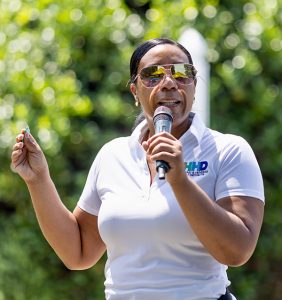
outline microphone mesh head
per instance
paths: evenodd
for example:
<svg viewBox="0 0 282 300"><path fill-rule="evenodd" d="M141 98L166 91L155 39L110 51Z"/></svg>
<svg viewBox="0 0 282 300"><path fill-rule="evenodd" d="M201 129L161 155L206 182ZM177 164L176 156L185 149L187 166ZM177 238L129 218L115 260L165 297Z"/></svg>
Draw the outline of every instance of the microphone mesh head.
<svg viewBox="0 0 282 300"><path fill-rule="evenodd" d="M154 119L157 115L164 114L165 114L172 118L172 113L170 109L168 107L164 106L161 106L157 107L157 108L154 113L154 117L153 117Z"/></svg>

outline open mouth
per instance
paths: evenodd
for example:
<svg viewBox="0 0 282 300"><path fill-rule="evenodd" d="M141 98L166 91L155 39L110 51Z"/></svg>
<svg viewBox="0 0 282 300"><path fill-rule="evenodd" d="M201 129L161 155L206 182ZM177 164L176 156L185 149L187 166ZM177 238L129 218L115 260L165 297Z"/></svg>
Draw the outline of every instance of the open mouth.
<svg viewBox="0 0 282 300"><path fill-rule="evenodd" d="M161 106L165 106L170 107L176 106L181 103L179 102L181 101L161 101L157 103Z"/></svg>

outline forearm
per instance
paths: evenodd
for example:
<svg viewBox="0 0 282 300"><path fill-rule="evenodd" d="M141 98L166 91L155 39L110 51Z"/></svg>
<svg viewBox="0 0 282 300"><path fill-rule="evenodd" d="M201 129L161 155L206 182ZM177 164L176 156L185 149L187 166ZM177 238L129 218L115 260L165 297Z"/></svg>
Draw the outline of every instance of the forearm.
<svg viewBox="0 0 282 300"><path fill-rule="evenodd" d="M182 210L196 235L212 256L222 263L228 265L239 265L244 263L248 260L254 249L256 242L255 235L243 220L233 213L222 208L216 202L212 201L204 191L190 179L186 176L181 176L172 184L172 188Z"/></svg>
<svg viewBox="0 0 282 300"><path fill-rule="evenodd" d="M68 266L75 264L80 259L81 253L81 246L79 226L78 225L75 217L63 204L50 177L49 177L41 181L38 181L34 184L28 184L28 188L31 196L32 201L39 224L43 234L51 246L63 262Z"/></svg>

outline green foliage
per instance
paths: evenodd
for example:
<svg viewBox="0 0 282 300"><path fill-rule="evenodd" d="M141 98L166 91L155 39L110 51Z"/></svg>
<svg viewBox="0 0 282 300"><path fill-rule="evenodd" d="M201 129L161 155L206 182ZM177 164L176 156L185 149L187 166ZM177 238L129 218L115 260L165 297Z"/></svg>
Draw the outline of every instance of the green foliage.
<svg viewBox="0 0 282 300"><path fill-rule="evenodd" d="M256 252L249 263L239 268L230 268L229 273L238 299L280 299L282 250L281 233L282 229L280 196L282 192L282 183L279 176L282 168L282 151L281 86L280 82L282 61L281 23L282 19L281 0L220 1L210 0L195 1L139 0L75 1L31 0L1 0L0 5L0 224L0 299L22 300L29 299L103 299L103 261L89 271L73 272L66 270L42 237L35 218L26 188L20 178L10 170L10 152L16 135L27 123L40 143L47 157L53 179L66 206L73 210L83 187L91 163L97 152L104 143L117 136L129 134L137 111L133 106L133 100L126 85L129 75L129 59L135 45L145 39L162 36L178 39L185 28L193 27L200 31L207 41L209 48L207 57L211 65L211 113L212 127L221 131L242 135L250 142L258 158L264 177L267 202L265 220Z"/></svg>

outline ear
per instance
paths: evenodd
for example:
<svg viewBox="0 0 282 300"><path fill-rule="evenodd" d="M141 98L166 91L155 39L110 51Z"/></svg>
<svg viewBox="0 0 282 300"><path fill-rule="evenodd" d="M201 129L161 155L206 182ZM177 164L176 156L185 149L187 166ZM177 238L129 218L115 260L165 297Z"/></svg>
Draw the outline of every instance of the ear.
<svg viewBox="0 0 282 300"><path fill-rule="evenodd" d="M134 97L135 99L137 95L137 89L135 84L133 83L131 83L130 86L130 90L132 94Z"/></svg>

